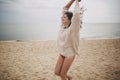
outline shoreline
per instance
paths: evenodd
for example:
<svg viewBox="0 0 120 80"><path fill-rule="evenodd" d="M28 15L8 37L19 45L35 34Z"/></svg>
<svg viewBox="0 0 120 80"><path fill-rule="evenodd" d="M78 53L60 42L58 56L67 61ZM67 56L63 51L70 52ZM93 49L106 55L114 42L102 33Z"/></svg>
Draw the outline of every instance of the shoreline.
<svg viewBox="0 0 120 80"><path fill-rule="evenodd" d="M31 42L44 41L57 41L53 39L48 39L50 40L0 40L0 42ZM94 40L92 41L97 40L111 40L120 39L120 37L115 37L117 38L84 38L80 39L80 41L87 40L92 40L90 41Z"/></svg>

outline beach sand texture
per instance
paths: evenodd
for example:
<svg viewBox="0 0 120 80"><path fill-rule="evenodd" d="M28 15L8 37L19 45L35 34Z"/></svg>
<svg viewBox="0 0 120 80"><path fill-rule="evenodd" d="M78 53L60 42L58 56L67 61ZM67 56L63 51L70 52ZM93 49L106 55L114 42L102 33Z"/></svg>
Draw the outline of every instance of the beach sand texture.
<svg viewBox="0 0 120 80"><path fill-rule="evenodd" d="M60 80L60 78L58 76L54 75L54 71L55 65L56 64L59 53L57 51L57 46L55 42L56 41L0 41L0 80ZM76 57L73 63L70 68L69 72L68 73L73 76L73 80L120 80L120 39L103 39L99 40L80 40L80 55Z"/></svg>

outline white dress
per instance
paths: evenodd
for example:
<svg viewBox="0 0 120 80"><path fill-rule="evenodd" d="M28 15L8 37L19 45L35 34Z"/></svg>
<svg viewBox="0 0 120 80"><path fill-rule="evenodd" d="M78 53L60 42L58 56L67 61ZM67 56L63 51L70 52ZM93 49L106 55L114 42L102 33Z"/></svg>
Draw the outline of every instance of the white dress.
<svg viewBox="0 0 120 80"><path fill-rule="evenodd" d="M79 53L79 34L81 22L80 19L80 11L79 4L78 0L76 0L76 4L74 10L73 16L71 22L71 24L69 28L64 29L64 26L62 25L59 31L58 37L57 40L58 49L60 54L61 55L65 57L70 57L75 55ZM69 10L67 9L63 9L63 14L67 11Z"/></svg>

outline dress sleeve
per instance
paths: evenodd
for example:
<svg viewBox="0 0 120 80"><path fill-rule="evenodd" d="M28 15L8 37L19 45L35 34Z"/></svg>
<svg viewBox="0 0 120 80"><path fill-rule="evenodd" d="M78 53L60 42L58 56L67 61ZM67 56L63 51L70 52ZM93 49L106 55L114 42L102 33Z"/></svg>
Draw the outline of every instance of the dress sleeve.
<svg viewBox="0 0 120 80"><path fill-rule="evenodd" d="M80 28L81 23L80 18L80 9L78 0L76 0L76 4L74 8L73 16L71 22L70 31L73 33L78 33Z"/></svg>

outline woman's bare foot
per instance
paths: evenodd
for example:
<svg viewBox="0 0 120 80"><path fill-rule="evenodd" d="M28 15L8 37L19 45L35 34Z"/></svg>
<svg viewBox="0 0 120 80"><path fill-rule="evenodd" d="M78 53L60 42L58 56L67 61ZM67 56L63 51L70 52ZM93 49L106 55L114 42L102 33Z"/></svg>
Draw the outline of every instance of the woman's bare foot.
<svg viewBox="0 0 120 80"><path fill-rule="evenodd" d="M68 80L72 80L72 77L71 76L67 76Z"/></svg>

